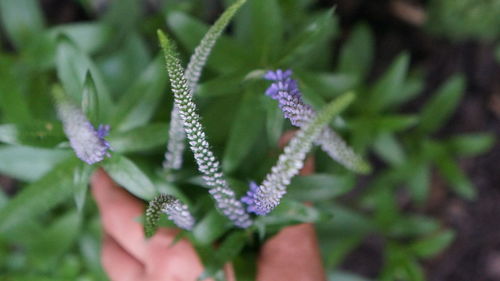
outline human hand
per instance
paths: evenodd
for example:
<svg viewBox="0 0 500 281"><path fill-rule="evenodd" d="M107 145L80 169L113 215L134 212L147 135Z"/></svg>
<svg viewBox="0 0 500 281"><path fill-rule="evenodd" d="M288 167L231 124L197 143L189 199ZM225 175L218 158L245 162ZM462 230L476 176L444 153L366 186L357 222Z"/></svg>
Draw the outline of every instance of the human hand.
<svg viewBox="0 0 500 281"><path fill-rule="evenodd" d="M144 204L115 183L101 168L93 175L91 183L92 194L96 201L100 212L102 225L104 233L102 247L102 264L110 279L114 281L195 281L203 271L203 266L193 247L187 239L182 239L171 246L179 230L175 229L160 228L152 238L146 240L142 225L135 219L142 215L144 210ZM314 228L312 224L301 224L293 226L286 227L264 244L261 250L257 264L257 281L263 281L319 281L326 280L320 256ZM226 280L231 281L236 280L230 266L225 266ZM313 169L313 162L309 158L301 174L311 173Z"/></svg>

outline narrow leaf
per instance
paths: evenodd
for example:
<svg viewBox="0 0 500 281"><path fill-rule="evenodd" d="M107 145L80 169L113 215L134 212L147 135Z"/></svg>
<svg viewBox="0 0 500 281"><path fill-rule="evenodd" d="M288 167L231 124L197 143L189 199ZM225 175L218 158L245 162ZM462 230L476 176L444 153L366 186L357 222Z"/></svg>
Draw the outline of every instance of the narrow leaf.
<svg viewBox="0 0 500 281"><path fill-rule="evenodd" d="M394 102L398 95L400 95L406 76L410 59L408 53L403 53L396 58L389 68L377 82L373 87L369 101L367 104L370 110L376 112L389 106Z"/></svg>
<svg viewBox="0 0 500 281"><path fill-rule="evenodd" d="M0 232L6 232L17 227L25 222L36 219L36 217L46 212L68 198L73 193L73 172L79 162L76 158L70 158L56 166L55 168L44 176L38 181L27 186L15 197L9 201L7 205L0 210Z"/></svg>
<svg viewBox="0 0 500 281"><path fill-rule="evenodd" d="M168 125L165 123L154 123L143 126L137 127L133 129L112 134L107 138L114 152L127 153L132 152L147 151L159 148L163 146L167 140Z"/></svg>
<svg viewBox="0 0 500 281"><path fill-rule="evenodd" d="M259 96L255 95L255 91L247 91L240 103L240 107L236 116L233 122L223 159L223 170L228 173L234 171L249 152L259 135L262 131L264 123L263 121L264 113L262 108L261 108Z"/></svg>
<svg viewBox="0 0 500 281"><path fill-rule="evenodd" d="M84 83L82 95L82 110L92 123L96 124L99 119L99 103L96 86L89 71L87 72Z"/></svg>
<svg viewBox="0 0 500 281"><path fill-rule="evenodd" d="M71 155L69 151L35 148L24 146L0 146L0 173L18 179L29 182L35 181L51 170L59 163Z"/></svg>
<svg viewBox="0 0 500 281"><path fill-rule="evenodd" d="M359 24L352 30L346 43L342 46L339 61L338 71L342 73L348 73L356 76L362 79L365 77L372 64L374 49L374 41L373 36L368 26L364 24Z"/></svg>
<svg viewBox="0 0 500 281"><path fill-rule="evenodd" d="M456 109L463 94L464 88L464 82L463 78L459 76L451 77L444 85L442 85L424 107L421 113L421 120L419 128L421 132L426 134L434 132L442 126L451 116L451 115Z"/></svg>
<svg viewBox="0 0 500 281"><path fill-rule="evenodd" d="M156 190L150 179L138 168L134 162L123 156L118 154L112 154L114 155L103 162L103 166L106 171L114 181L134 195L142 199L150 200L154 197Z"/></svg>
<svg viewBox="0 0 500 281"><path fill-rule="evenodd" d="M158 105L166 86L167 79L163 64L163 59L161 54L155 58L127 91L123 95L120 99L115 111L113 114L113 119L111 123L116 125L118 130L123 131L145 125L152 117Z"/></svg>

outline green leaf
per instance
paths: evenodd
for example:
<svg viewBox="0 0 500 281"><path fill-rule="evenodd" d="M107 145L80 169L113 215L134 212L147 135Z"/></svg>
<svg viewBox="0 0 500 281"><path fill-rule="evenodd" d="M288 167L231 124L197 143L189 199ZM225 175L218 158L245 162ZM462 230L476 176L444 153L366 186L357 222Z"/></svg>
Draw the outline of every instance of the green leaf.
<svg viewBox="0 0 500 281"><path fill-rule="evenodd" d="M489 151L495 143L496 139L492 134L486 133L475 133L473 134L467 134L456 136L451 137L446 141L446 145L451 152L456 155L462 157L468 157L480 155L485 153Z"/></svg>
<svg viewBox="0 0 500 281"><path fill-rule="evenodd" d="M252 61L246 48L235 41L221 35L217 44L212 51L210 57L207 62L207 66L224 73L229 73L233 71L241 70L242 66L251 63ZM206 24L204 24L199 21L180 12L173 12L167 15L167 23L176 37L189 52L193 51L209 28Z"/></svg>
<svg viewBox="0 0 500 281"><path fill-rule="evenodd" d="M18 77L26 76L26 72L19 68L19 64L14 59L1 54L0 55L0 106L3 122L13 122L17 123L22 122L28 122L32 120L32 112L28 105L28 100L21 83L18 83Z"/></svg>
<svg viewBox="0 0 500 281"><path fill-rule="evenodd" d="M40 237L34 237L29 246L29 255L36 267L43 269L49 269L56 265L57 259L67 252L74 243L80 232L80 226L81 220L79 215L75 212L69 212L44 229Z"/></svg>
<svg viewBox="0 0 500 281"><path fill-rule="evenodd" d="M32 146L39 147L53 147L65 140L61 124L45 121L37 120L33 120L29 123L23 124L8 124L0 125L0 142L11 144Z"/></svg>
<svg viewBox="0 0 500 281"><path fill-rule="evenodd" d="M293 200L287 199L283 199L282 201L272 212L265 216L261 216L256 220L256 224L261 223L268 225L287 225L299 223L312 223L324 220L331 219L327 214L322 212L318 209L310 206L305 205L304 203Z"/></svg>
<svg viewBox="0 0 500 281"><path fill-rule="evenodd" d="M277 55L277 51L281 46L283 38L283 25L281 11L277 0L251 0L247 7L250 12L250 19L249 30L251 42L251 48L248 50L256 55L254 57L258 58L261 65L266 65L273 58Z"/></svg>
<svg viewBox="0 0 500 281"><path fill-rule="evenodd" d="M113 51L110 55L103 56L98 60L98 65L102 72L103 77L109 90L114 93L125 93L133 84L147 66L151 58L150 52L146 42L138 32L134 30L129 30L126 35L120 38L114 43Z"/></svg>
<svg viewBox="0 0 500 281"><path fill-rule="evenodd" d="M235 73L223 74L200 84L197 89L196 94L197 97L210 98L233 94L238 94L241 90L242 81L245 73L241 72L237 72Z"/></svg>
<svg viewBox="0 0 500 281"><path fill-rule="evenodd" d="M45 24L42 11L37 0L1 0L0 5L1 18L4 29L13 43L19 48L23 48L29 45L39 33L43 31Z"/></svg>
<svg viewBox="0 0 500 281"><path fill-rule="evenodd" d="M401 145L395 137L391 134L382 134L377 137L374 143L374 150L382 159L388 163L393 166L397 166L403 164L406 158L405 153Z"/></svg>
<svg viewBox="0 0 500 281"><path fill-rule="evenodd" d="M115 153L103 162L103 166L106 171L114 181L134 195L145 200L152 200L157 190L151 181L136 165L136 164L124 156Z"/></svg>
<svg viewBox="0 0 500 281"><path fill-rule="evenodd" d="M82 105L81 103L82 110L87 117L93 124L97 124L99 119L99 102L96 87L91 75L89 72L87 72L83 88L82 97Z"/></svg>
<svg viewBox="0 0 500 281"><path fill-rule="evenodd" d="M0 210L0 232L9 231L26 222L36 219L36 216L39 216L68 198L72 193L74 189L73 184L73 172L79 162L78 158L72 157L58 165L39 180L27 186L8 203L5 207Z"/></svg>
<svg viewBox="0 0 500 281"><path fill-rule="evenodd" d="M263 95L261 98L263 104L264 104L266 111L266 127L269 143L276 146L278 145L278 142L282 134L285 121L283 114L281 110L277 104L277 102Z"/></svg>
<svg viewBox="0 0 500 281"><path fill-rule="evenodd" d="M101 120L106 120L112 108L112 102L106 85L99 71L90 58L77 47L75 45L68 37L61 36L58 41L56 62L57 74L67 94L74 99L75 102L81 103L84 89L87 72L89 72L94 82L99 102L99 111L101 115Z"/></svg>
<svg viewBox="0 0 500 281"><path fill-rule="evenodd" d="M328 73L299 71L293 71L298 78L301 85L305 84L306 85L317 93L326 98L330 98L338 96L340 94L353 89L356 85L358 83L358 79L354 76L349 74Z"/></svg>
<svg viewBox="0 0 500 281"><path fill-rule="evenodd" d="M428 197L430 177L430 164L422 161L411 166L411 174L408 178L407 185L408 183L409 190L412 195L414 199L418 204L423 205L426 201Z"/></svg>
<svg viewBox="0 0 500 281"><path fill-rule="evenodd" d="M293 37L285 43L285 51L283 52L283 56L280 60L280 64L285 65L292 64L296 64L302 61L307 61L312 54L311 51L316 49L318 45L331 38L338 32L338 25L333 15L333 9L331 9L314 16L308 24ZM263 19L263 21L267 21L267 19Z"/></svg>
<svg viewBox="0 0 500 281"><path fill-rule="evenodd" d="M204 280L215 275L219 270L221 270L225 263L231 261L240 253L244 246L246 241L247 236L244 231L238 230L240 231L235 231L228 235L228 237L222 242L218 248L215 253L215 257L212 257L208 264L205 264L205 270L200 277L200 280Z"/></svg>
<svg viewBox="0 0 500 281"><path fill-rule="evenodd" d="M255 91L249 90L245 94L242 101L240 102L240 106L232 125L228 141L227 141L222 164L223 170L227 173L234 171L248 154L261 133L264 126L264 115L265 113L260 103L260 97Z"/></svg>
<svg viewBox="0 0 500 281"><path fill-rule="evenodd" d="M384 116L370 117L363 117L363 116L349 120L349 125L354 128L360 129L367 128L371 128L375 131L379 133L391 133L408 129L408 128L412 127L418 123L418 117L415 115L382 115Z"/></svg>
<svg viewBox="0 0 500 281"><path fill-rule="evenodd" d="M403 216L399 216L396 221L393 222L387 232L388 235L392 235L397 237L404 238L427 235L438 230L440 225L439 221L432 218L419 215L405 215Z"/></svg>
<svg viewBox="0 0 500 281"><path fill-rule="evenodd" d="M432 133L445 124L458 105L464 91L464 81L462 77L458 76L454 76L442 85L438 90L422 109L419 129L421 133L426 134Z"/></svg>
<svg viewBox="0 0 500 281"><path fill-rule="evenodd" d="M299 176L294 178L288 188L287 196L296 200L305 201L311 201L313 202L331 200L329 199L335 198L351 190L354 186L355 182L353 176L334 176L327 174L316 174L308 176Z"/></svg>
<svg viewBox="0 0 500 281"><path fill-rule="evenodd" d="M447 230L429 236L412 243L410 247L413 252L418 256L422 258L433 258L441 252L451 244L455 238L455 232L452 230Z"/></svg>
<svg viewBox="0 0 500 281"><path fill-rule="evenodd" d="M87 22L83 23L75 23L60 25L54 27L50 30L51 36L55 37L59 34L63 34L70 38L84 53L91 54L97 51L106 45L110 40L113 34L113 30L109 25L99 22Z"/></svg>
<svg viewBox="0 0 500 281"><path fill-rule="evenodd" d="M9 176L28 182L32 182L37 180L52 169L52 168L72 154L68 151L60 150L53 150L20 146L0 146L0 173Z"/></svg>
<svg viewBox="0 0 500 281"><path fill-rule="evenodd" d="M164 123L153 123L122 132L117 132L107 137L107 139L114 151L122 153L128 153L133 152L146 151L159 148L160 147L164 147L167 140L168 130L168 125Z"/></svg>
<svg viewBox="0 0 500 281"><path fill-rule="evenodd" d="M340 54L339 63L337 71L341 73L347 73L353 75L359 79L365 78L367 73L372 65L372 63L374 52L374 41L373 36L368 26L364 24L358 24L352 31L347 41L343 46Z"/></svg>
<svg viewBox="0 0 500 281"><path fill-rule="evenodd" d="M401 94L409 65L409 55L406 53L401 53L395 60L384 74L378 80L372 88L369 99L366 104L370 111L377 112L393 104L396 99L397 101L397 96Z"/></svg>
<svg viewBox="0 0 500 281"><path fill-rule="evenodd" d="M131 87L120 99L115 111L113 115L114 119L112 124L116 125L118 130L125 131L140 126L145 125L151 118L159 103L161 97L165 90L167 80L167 76L164 69L162 56L158 55L149 65Z"/></svg>
<svg viewBox="0 0 500 281"><path fill-rule="evenodd" d="M231 227L231 223L227 218L223 216L216 210L212 210L198 223L195 226L192 233L194 240L195 245L199 245L204 246L210 245L223 234Z"/></svg>
<svg viewBox="0 0 500 281"><path fill-rule="evenodd" d="M94 167L85 163L81 162L75 169L73 173L73 179L74 191L73 195L76 206L79 213L81 215L85 201L89 183L92 174L94 170Z"/></svg>
<svg viewBox="0 0 500 281"><path fill-rule="evenodd" d="M458 166L456 162L447 155L443 154L438 156L435 162L442 176L447 180L454 192L463 198L471 200L476 199L477 193L473 185L470 181L464 174L460 167Z"/></svg>

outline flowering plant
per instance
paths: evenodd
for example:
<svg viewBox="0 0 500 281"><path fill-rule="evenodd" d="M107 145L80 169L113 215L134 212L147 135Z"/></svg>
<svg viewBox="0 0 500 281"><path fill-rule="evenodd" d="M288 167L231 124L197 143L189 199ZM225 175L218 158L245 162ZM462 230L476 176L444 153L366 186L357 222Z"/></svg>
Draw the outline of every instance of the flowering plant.
<svg viewBox="0 0 500 281"><path fill-rule="evenodd" d="M7 185L0 193L0 257L9 257L0 262L0 270L19 281L43 272L55 280L76 280L81 272L89 280L105 280L98 258L101 234L99 211L87 196L90 176L101 167L119 186L146 206L141 220L146 236L153 236L159 226L179 227L179 238L188 238L206 266L205 276L219 277L223 264L233 260L238 277L253 279L255 256L264 241L286 227L300 223L316 223L326 271L335 279L348 276L337 270L352 250L374 235L387 242L384 267L379 276L388 280L418 280L422 270L418 259L432 257L452 242L455 233L437 219L410 212L400 204L399 191L415 210L427 201L434 165L453 193L468 200L477 196L474 187L454 160L459 157L475 155L488 150L494 140L489 134L473 134L442 139L434 134L450 118L464 91L464 79L457 75L445 82L418 112L407 111L408 104L422 91L423 75L418 71L410 71L410 54L400 53L378 77L369 76L374 58L373 34L368 26L358 25L341 38L337 18L332 9L322 9L308 0L234 0L210 26L192 15L200 16L199 1L173 1L149 14L137 14L139 1L113 1L104 13L84 0L77 4L95 13L93 22L48 25L37 0L0 1L1 25L8 39L0 54L0 174L0 185ZM308 155L315 157L315 174L298 175ZM280 147L277 141L289 129L298 130L286 146ZM333 43L342 38L338 53L331 51Z"/></svg>

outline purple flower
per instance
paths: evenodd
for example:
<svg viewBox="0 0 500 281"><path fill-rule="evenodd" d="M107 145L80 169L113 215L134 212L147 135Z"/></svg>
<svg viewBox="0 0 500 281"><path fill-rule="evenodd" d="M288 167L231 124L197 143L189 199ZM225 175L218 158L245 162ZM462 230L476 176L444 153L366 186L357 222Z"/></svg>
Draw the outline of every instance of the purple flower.
<svg viewBox="0 0 500 281"><path fill-rule="evenodd" d="M266 91L266 95L277 100L285 118L290 119L292 125L302 128L306 124L316 117L316 113L312 107L303 102L302 95L295 80L291 76L293 71L289 70L284 71L279 69L275 71L268 71L264 76L265 79L274 81ZM366 173L370 171L370 165L366 162L352 150L338 134L329 127L325 127L323 131L315 141L315 144L320 146L329 156L347 168L360 173Z"/></svg>
<svg viewBox="0 0 500 281"><path fill-rule="evenodd" d="M251 213L254 213L259 215L263 215L267 212L265 212L258 207L257 204L258 201L256 197L259 190L259 187L254 181L250 182L250 188L245 196L241 198L241 202L245 203L247 206L247 211Z"/></svg>
<svg viewBox="0 0 500 281"><path fill-rule="evenodd" d="M313 108L303 102L301 93L298 88L297 82L291 78L292 72L291 70L283 71L279 69L275 71L268 71L264 76L265 79L274 81L266 91L266 95L278 101L280 107L285 117L289 119L294 126L301 127L314 118L316 114Z"/></svg>
<svg viewBox="0 0 500 281"><path fill-rule="evenodd" d="M75 152L78 158L90 165L101 161L106 157L110 156L109 151L111 148L109 142L103 138L109 133L110 125L100 125L97 130L94 127L80 109L68 101L57 101L57 108L59 117L62 121L64 131L70 142L71 146Z"/></svg>

